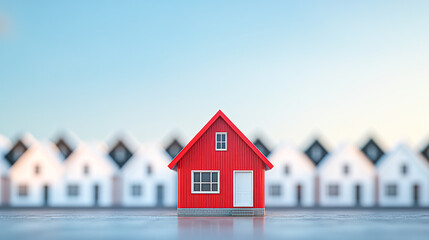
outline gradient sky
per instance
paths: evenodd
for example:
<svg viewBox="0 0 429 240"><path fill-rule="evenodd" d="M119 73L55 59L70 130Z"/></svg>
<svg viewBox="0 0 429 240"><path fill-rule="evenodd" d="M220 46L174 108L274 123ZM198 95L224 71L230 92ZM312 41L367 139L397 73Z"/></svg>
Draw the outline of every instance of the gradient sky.
<svg viewBox="0 0 429 240"><path fill-rule="evenodd" d="M113 132L127 130L143 141L164 140L172 133L182 134L187 141L221 108L247 136L253 137L262 133L273 143L283 139L301 145L317 134L334 146L343 139L361 143L369 135L375 135L386 145L394 144L398 139L405 139L416 146L429 136L429 116L427 108L429 100L429 1L173 1L0 1L0 134L13 138L27 130L40 139L52 139L59 130L70 129L84 140L105 139Z"/></svg>

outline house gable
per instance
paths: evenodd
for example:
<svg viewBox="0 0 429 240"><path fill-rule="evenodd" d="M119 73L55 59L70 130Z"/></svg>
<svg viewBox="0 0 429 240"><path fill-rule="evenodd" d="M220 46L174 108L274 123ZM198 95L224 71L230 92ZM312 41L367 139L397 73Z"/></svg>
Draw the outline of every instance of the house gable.
<svg viewBox="0 0 429 240"><path fill-rule="evenodd" d="M61 138L55 143L61 154L64 158L65 159L67 159L73 151L72 147L62 138Z"/></svg>
<svg viewBox="0 0 429 240"><path fill-rule="evenodd" d="M109 155L114 161L118 166L120 168L122 168L126 163L133 155L135 153L131 152L130 148L125 145L124 141L120 140L118 140L118 141L111 150L110 149Z"/></svg>
<svg viewBox="0 0 429 240"><path fill-rule="evenodd" d="M257 138L253 143L267 158L271 153L271 151L263 141L259 138Z"/></svg>
<svg viewBox="0 0 429 240"><path fill-rule="evenodd" d="M231 130L231 132L235 133L242 140L244 144L250 148L252 152L256 154L260 160L264 163L266 170L270 169L274 166L268 160L244 134L231 122L220 109L211 119L197 134L185 147L172 161L168 166L171 169L176 170L177 164L183 157L194 145L208 130L210 128L218 121L223 121ZM216 138L213 136L213 140ZM213 149L215 147L213 143Z"/></svg>
<svg viewBox="0 0 429 240"><path fill-rule="evenodd" d="M372 138L368 140L368 141L361 149L364 154L370 159L372 163L376 164L379 159L384 155L384 152L375 141Z"/></svg>
<svg viewBox="0 0 429 240"><path fill-rule="evenodd" d="M328 152L324 146L316 139L305 151L305 154L313 161L315 165L318 165L321 161L328 153Z"/></svg>
<svg viewBox="0 0 429 240"><path fill-rule="evenodd" d="M165 149L165 150L167 153L171 158L172 159L183 149L183 145L175 138Z"/></svg>
<svg viewBox="0 0 429 240"><path fill-rule="evenodd" d="M5 158L11 166L28 150L28 147L20 140L18 140L18 141L12 148L5 156Z"/></svg>

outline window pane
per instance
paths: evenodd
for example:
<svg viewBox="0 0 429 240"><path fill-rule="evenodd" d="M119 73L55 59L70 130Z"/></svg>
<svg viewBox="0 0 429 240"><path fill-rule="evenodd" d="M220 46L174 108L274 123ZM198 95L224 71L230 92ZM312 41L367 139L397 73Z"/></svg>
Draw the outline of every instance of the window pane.
<svg viewBox="0 0 429 240"><path fill-rule="evenodd" d="M202 182L210 182L210 172L203 172L202 175Z"/></svg>
<svg viewBox="0 0 429 240"><path fill-rule="evenodd" d="M194 172L194 182L200 182L200 173L198 172Z"/></svg>
<svg viewBox="0 0 429 240"><path fill-rule="evenodd" d="M218 182L218 173L216 172L212 172L212 182Z"/></svg>
<svg viewBox="0 0 429 240"><path fill-rule="evenodd" d="M218 184L212 184L212 191L218 191Z"/></svg>
<svg viewBox="0 0 429 240"><path fill-rule="evenodd" d="M225 141L226 139L226 134L222 134L222 141Z"/></svg>
<svg viewBox="0 0 429 240"><path fill-rule="evenodd" d="M210 191L210 184L201 184L201 190L204 191Z"/></svg>
<svg viewBox="0 0 429 240"><path fill-rule="evenodd" d="M221 144L221 149L226 149L226 143L224 142L222 143Z"/></svg>
<svg viewBox="0 0 429 240"><path fill-rule="evenodd" d="M216 137L216 141L221 141L221 134L217 134Z"/></svg>
<svg viewBox="0 0 429 240"><path fill-rule="evenodd" d="M216 149L221 149L221 143L217 143L216 145Z"/></svg>
<svg viewBox="0 0 429 240"><path fill-rule="evenodd" d="M198 183L199 184L194 184L194 191L200 191L200 184Z"/></svg>

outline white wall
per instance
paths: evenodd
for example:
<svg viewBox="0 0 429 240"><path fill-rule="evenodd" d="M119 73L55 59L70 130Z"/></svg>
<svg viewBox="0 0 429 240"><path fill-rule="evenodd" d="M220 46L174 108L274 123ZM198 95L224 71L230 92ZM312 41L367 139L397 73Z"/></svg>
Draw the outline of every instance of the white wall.
<svg viewBox="0 0 429 240"><path fill-rule="evenodd" d="M314 205L314 198L315 190L314 186L315 176L315 167L311 160L303 153L291 145L283 143L276 148L269 157L269 160L273 163L275 167L269 171L266 172L265 185L265 203L267 207L274 206L298 206L297 195L297 186L301 184L301 206L305 206L309 207ZM270 185L281 185L280 196L270 196ZM285 167L288 166L289 170L288 174L285 173Z"/></svg>
<svg viewBox="0 0 429 240"><path fill-rule="evenodd" d="M344 143L339 146L336 150L325 157L319 165L318 172L320 179L320 206L328 206L351 207L356 205L356 193L355 189L356 185L360 185L361 190L361 206L369 207L375 205L375 167L358 148L350 144ZM339 186L339 196L328 196L328 186L331 184L335 184ZM342 171L345 165L349 165L349 172L347 175Z"/></svg>
<svg viewBox="0 0 429 240"><path fill-rule="evenodd" d="M421 206L429 206L429 167L427 162L420 154L415 152L405 143L399 143L394 149L379 160L377 167L379 182L378 180L379 194L379 206L402 207L409 207L414 205L414 199L413 186L418 183L419 187L420 197L419 201ZM395 184L397 187L397 196L387 196L386 191L386 186L389 184ZM402 172L402 167L405 163L407 167L407 172L404 176Z"/></svg>

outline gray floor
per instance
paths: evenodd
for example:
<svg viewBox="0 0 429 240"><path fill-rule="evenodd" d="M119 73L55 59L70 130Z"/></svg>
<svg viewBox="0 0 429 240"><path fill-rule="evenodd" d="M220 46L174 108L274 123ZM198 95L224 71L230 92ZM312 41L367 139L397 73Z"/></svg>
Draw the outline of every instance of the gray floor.
<svg viewBox="0 0 429 240"><path fill-rule="evenodd" d="M85 210L59 209L39 209L33 210L25 209L15 210L0 210L0 239L4 240L9 239L114 239L122 240L129 239L227 239L233 238L238 239L362 239L429 239L429 210L295 210L267 210L265 217L213 217L209 218L199 217L177 217L174 210L103 210L89 209Z"/></svg>

